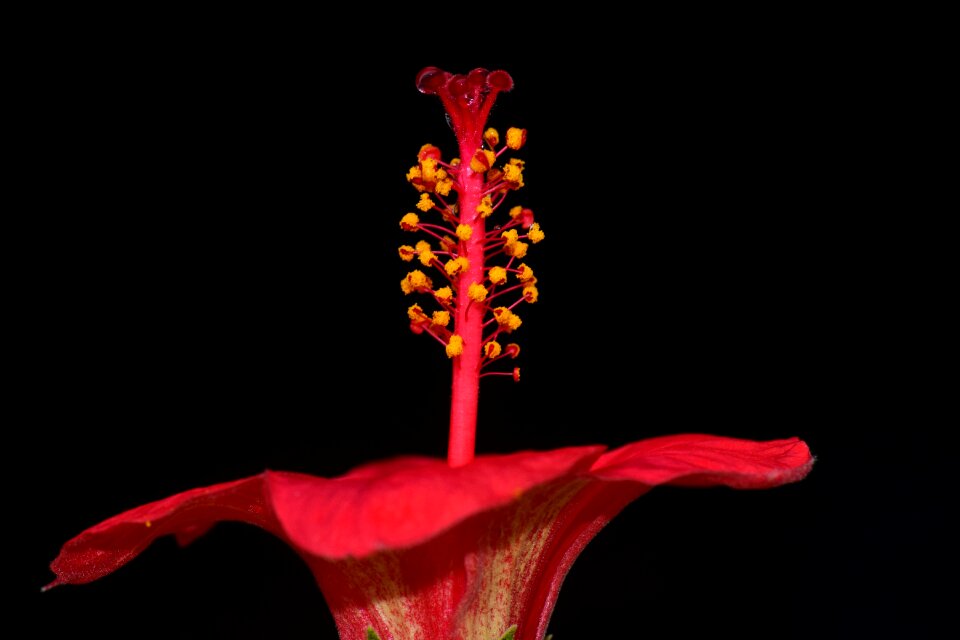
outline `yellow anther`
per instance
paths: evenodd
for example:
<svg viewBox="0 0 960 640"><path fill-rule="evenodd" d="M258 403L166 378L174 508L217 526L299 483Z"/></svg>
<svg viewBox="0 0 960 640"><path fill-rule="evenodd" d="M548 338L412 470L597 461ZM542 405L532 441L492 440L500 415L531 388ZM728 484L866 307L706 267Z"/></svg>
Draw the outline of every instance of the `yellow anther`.
<svg viewBox="0 0 960 640"><path fill-rule="evenodd" d="M525 258L528 248L528 244L524 242L515 242L513 243L507 243L504 247L504 252L509 256L519 259Z"/></svg>
<svg viewBox="0 0 960 640"><path fill-rule="evenodd" d="M508 343L505 349L505 354L513 359L519 356L520 348L519 344L515 343Z"/></svg>
<svg viewBox="0 0 960 640"><path fill-rule="evenodd" d="M504 253L509 256L521 259L525 256L528 248L528 244L523 242L518 241L518 233L516 229L511 229L502 233L501 236L505 241L504 247Z"/></svg>
<svg viewBox="0 0 960 640"><path fill-rule="evenodd" d="M468 297L475 302L482 302L486 299L488 292L484 286L475 282L469 285L468 290Z"/></svg>
<svg viewBox="0 0 960 640"><path fill-rule="evenodd" d="M426 315L423 310L419 305L415 304L408 308L408 316L411 321L417 322L421 322L426 320Z"/></svg>
<svg viewBox="0 0 960 640"><path fill-rule="evenodd" d="M522 324L522 320L507 307L498 307L493 310L494 317L503 330L509 333L517 329Z"/></svg>
<svg viewBox="0 0 960 640"><path fill-rule="evenodd" d="M454 167L459 166L461 163L461 159L457 157L452 159L449 164Z"/></svg>
<svg viewBox="0 0 960 640"><path fill-rule="evenodd" d="M522 173L523 169L523 160L511 159L508 164L504 165L503 170L503 180L508 183L509 183L512 188L517 189L524 186Z"/></svg>
<svg viewBox="0 0 960 640"><path fill-rule="evenodd" d="M423 272L416 270L409 273L408 276L412 285L418 288L423 287L431 287L432 285L430 279Z"/></svg>
<svg viewBox="0 0 960 640"><path fill-rule="evenodd" d="M449 323L451 318L449 312L445 311L434 311L432 315L432 324L437 326L446 327Z"/></svg>
<svg viewBox="0 0 960 640"><path fill-rule="evenodd" d="M408 273L401 285L404 293L408 294L420 288L432 288L432 281L422 272L418 270L413 271ZM406 282L406 286L402 284Z"/></svg>
<svg viewBox="0 0 960 640"><path fill-rule="evenodd" d="M445 270L448 275L452 276L467 270L469 267L469 261L463 257L458 257L447 262L445 266Z"/></svg>
<svg viewBox="0 0 960 640"><path fill-rule="evenodd" d="M538 289L534 285L530 284L530 285L523 287L523 296L526 302L531 303L535 303L538 299Z"/></svg>
<svg viewBox="0 0 960 640"><path fill-rule="evenodd" d="M432 183L436 181L437 165L437 159L430 157L422 159L420 165L423 180L428 183Z"/></svg>
<svg viewBox="0 0 960 640"><path fill-rule="evenodd" d="M476 211L482 218L486 218L490 216L493 212L492 198L488 195L483 197L477 207Z"/></svg>
<svg viewBox="0 0 960 640"><path fill-rule="evenodd" d="M417 242L415 250L419 256L420 262L425 266L431 266L436 258L435 254L432 251L429 242L422 240Z"/></svg>
<svg viewBox="0 0 960 640"><path fill-rule="evenodd" d="M417 214L412 212L407 214L400 220L400 226L403 230L408 231L415 231L418 227L419 222L419 218Z"/></svg>
<svg viewBox="0 0 960 640"><path fill-rule="evenodd" d="M463 224L459 224L456 230L456 234L461 241L467 241L471 238L473 230L469 225Z"/></svg>
<svg viewBox="0 0 960 640"><path fill-rule="evenodd" d="M448 303L452 299L453 293L451 287L443 287L434 292L434 296L440 301L444 303Z"/></svg>
<svg viewBox="0 0 960 640"><path fill-rule="evenodd" d="M517 275L517 279L521 282L528 282L534 279L534 273L532 269L525 264L521 263L518 268L519 272Z"/></svg>
<svg viewBox="0 0 960 640"><path fill-rule="evenodd" d="M502 349L500 344L495 341L489 341L483 346L484 355L488 358L492 359L498 357L501 353Z"/></svg>
<svg viewBox="0 0 960 640"><path fill-rule="evenodd" d="M415 166L410 169L406 175L407 181L412 183L417 190L423 192L425 188L422 183L422 173L419 166Z"/></svg>
<svg viewBox="0 0 960 640"><path fill-rule="evenodd" d="M437 182L434 190L437 194L445 197L448 196L453 186L453 180L447 176L446 178L442 179Z"/></svg>
<svg viewBox="0 0 960 640"><path fill-rule="evenodd" d="M404 261L410 262L416 254L414 248L407 245L404 245L399 247L398 251L400 258Z"/></svg>
<svg viewBox="0 0 960 640"><path fill-rule="evenodd" d="M520 369L519 367L515 367L513 371L513 379L516 383L520 381Z"/></svg>
<svg viewBox="0 0 960 640"><path fill-rule="evenodd" d="M419 259L422 265L427 267L431 266L436 259L435 254L431 250L427 249L419 252Z"/></svg>
<svg viewBox="0 0 960 640"><path fill-rule="evenodd" d="M497 285L505 283L507 279L507 274L506 270L502 267L491 267L488 272L488 276L492 284Z"/></svg>
<svg viewBox="0 0 960 640"><path fill-rule="evenodd" d="M428 193L422 193L419 201L416 206L419 209L424 212L428 212L434 207L434 203Z"/></svg>
<svg viewBox="0 0 960 640"><path fill-rule="evenodd" d="M497 130L491 127L486 130L483 135L484 139L490 147L496 147L499 143L499 134Z"/></svg>
<svg viewBox="0 0 960 640"><path fill-rule="evenodd" d="M482 173L491 168L496 160L496 155L493 151L482 149L478 149L471 161L470 165L470 169L477 173Z"/></svg>
<svg viewBox="0 0 960 640"><path fill-rule="evenodd" d="M506 146L513 150L518 150L525 144L527 133L526 129L512 127L507 130L506 141Z"/></svg>
<svg viewBox="0 0 960 640"><path fill-rule="evenodd" d="M449 358L452 358L461 355L463 352L463 339L461 336L454 334L450 338L446 346L446 353Z"/></svg>
<svg viewBox="0 0 960 640"><path fill-rule="evenodd" d="M541 242L545 237L544 232L540 229L539 223L533 223L529 228L527 236L530 241L535 244Z"/></svg>
<svg viewBox="0 0 960 640"><path fill-rule="evenodd" d="M523 207L518 205L513 207L509 210L509 214L512 219L514 219L521 215L523 211Z"/></svg>

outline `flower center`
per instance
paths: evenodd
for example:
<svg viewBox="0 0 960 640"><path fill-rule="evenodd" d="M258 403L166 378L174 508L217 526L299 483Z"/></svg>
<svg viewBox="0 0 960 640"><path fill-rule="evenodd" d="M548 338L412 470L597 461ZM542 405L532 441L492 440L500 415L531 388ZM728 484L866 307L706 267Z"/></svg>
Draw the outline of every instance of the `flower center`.
<svg viewBox="0 0 960 640"><path fill-rule="evenodd" d="M469 463L474 458L478 390L480 377L508 376L519 382L520 368L504 365L505 359L513 360L520 354L519 344L503 341L523 324L517 307L538 301L537 277L524 260L531 245L541 242L545 236L529 207L513 206L502 223L487 231L487 220L504 208L508 195L524 186L524 160L507 156L526 144L527 131L510 127L503 139L495 128L485 128L487 116L498 92L511 89L514 83L507 72L476 69L466 75L453 75L431 67L420 72L416 83L422 92L439 96L455 130L461 157L444 162L441 150L432 144L422 145L415 164L407 174L407 180L420 193L416 210L401 217L400 229L425 236L413 244L399 247L399 257L406 262L419 261L421 267L408 272L400 284L404 293L426 295L429 309L415 303L407 309L412 332L433 337L453 362L453 387L448 461L453 467Z"/></svg>

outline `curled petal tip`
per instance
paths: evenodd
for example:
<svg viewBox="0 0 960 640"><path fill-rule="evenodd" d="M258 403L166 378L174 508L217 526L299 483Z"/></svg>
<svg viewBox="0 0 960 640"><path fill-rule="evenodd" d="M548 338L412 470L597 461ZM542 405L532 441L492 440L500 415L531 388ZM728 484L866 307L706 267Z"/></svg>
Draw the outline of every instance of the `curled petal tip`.
<svg viewBox="0 0 960 640"><path fill-rule="evenodd" d="M487 77L487 82L490 87L498 91L509 91L513 88L514 84L512 77L506 71L500 70L496 70L489 73Z"/></svg>
<svg viewBox="0 0 960 640"><path fill-rule="evenodd" d="M420 92L429 95L433 95L437 93L447 81L449 74L436 67L426 67L418 73L416 80L416 86Z"/></svg>
<svg viewBox="0 0 960 640"><path fill-rule="evenodd" d="M482 87L487 84L489 72L483 68L474 68L467 76L467 85L474 88L478 87Z"/></svg>

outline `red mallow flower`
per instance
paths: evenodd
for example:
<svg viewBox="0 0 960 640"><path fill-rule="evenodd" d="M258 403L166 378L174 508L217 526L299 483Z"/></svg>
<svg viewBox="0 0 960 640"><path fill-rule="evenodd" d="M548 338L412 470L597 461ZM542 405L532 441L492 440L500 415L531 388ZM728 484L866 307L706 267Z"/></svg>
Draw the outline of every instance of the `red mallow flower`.
<svg viewBox="0 0 960 640"><path fill-rule="evenodd" d="M519 150L527 140L527 130L513 127L503 137L485 121L498 93L514 87L507 72L478 69L462 76L427 67L416 78L420 91L440 97L456 133L460 156L446 163L438 146L424 144L406 178L419 193L416 209L401 218L400 229L428 237L398 249L401 260L421 263L400 282L403 293L424 295L430 311L415 303L407 309L412 331L436 338L453 364L449 459L405 458L365 465L335 480L270 470L258 476L189 491L132 510L94 526L67 543L51 566L57 577L49 586L88 582L108 574L136 556L158 536L172 534L186 544L220 520L239 520L257 525L288 542L310 566L334 616L342 638L396 640L542 640L565 574L588 541L627 504L658 484L768 488L803 478L814 461L804 443L796 439L757 442L706 435L675 435L637 442L608 453L600 446L474 457L478 388L482 377L520 377L520 369L499 361L518 358L520 345L500 342L523 325L517 307L538 301L537 277L524 260L530 247L546 237L530 208L511 206L508 220L488 231L485 223L523 183L524 160L501 156Z"/></svg>
<svg viewBox="0 0 960 640"><path fill-rule="evenodd" d="M371 628L382 640L496 640L512 629L516 640L542 640L565 574L588 541L627 504L658 484L707 487L716 484L745 489L768 488L804 478L813 462L805 443L796 439L759 442L706 435L676 435L643 440L609 452L598 446L477 457L460 468L431 458L403 458L366 465L334 480L275 471L240 480L188 491L131 510L92 527L67 543L51 567L58 577L50 586L88 582L106 575L131 560L159 536L173 533L184 544L199 536L218 520L252 522L286 541L307 561L332 611L342 639L363 639Z"/></svg>

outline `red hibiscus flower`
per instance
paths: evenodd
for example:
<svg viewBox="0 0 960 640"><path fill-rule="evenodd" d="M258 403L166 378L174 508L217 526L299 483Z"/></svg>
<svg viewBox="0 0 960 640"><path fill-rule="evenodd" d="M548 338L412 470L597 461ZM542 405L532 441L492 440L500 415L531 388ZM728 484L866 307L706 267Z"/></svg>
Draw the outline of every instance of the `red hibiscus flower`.
<svg viewBox="0 0 960 640"><path fill-rule="evenodd" d="M744 489L772 487L803 478L813 463L807 446L797 439L758 442L705 435L675 435L640 441L607 453L599 446L478 457L465 466L453 467L437 459L405 458L366 465L334 480L278 471L185 492L123 513L95 526L68 542L51 566L58 578L51 585L92 582L131 560L160 535L175 534L182 543L190 542L217 521L236 520L258 525L289 543L309 565L332 611L342 638L364 638L370 628L383 639L496 639L512 628L517 640L543 638L564 576L587 542L626 505L656 485L710 486L721 485Z"/></svg>
<svg viewBox="0 0 960 640"><path fill-rule="evenodd" d="M518 306L537 302L539 295L533 270L525 261L528 250L546 237L529 207L510 206L508 220L488 230L487 222L524 183L522 159L506 157L527 143L527 131L513 126L502 136L485 122L498 92L512 90L513 80L506 72L477 69L464 76L429 68L419 74L416 85L423 93L439 95L458 139L459 157L445 162L440 148L426 144L406 177L419 194L415 212L402 216L400 228L426 238L398 248L401 260L420 263L401 280L403 293L423 296L424 303L407 308L412 331L436 338L454 367L448 460L409 457L368 464L335 479L273 471L231 482L191 490L130 510L94 526L67 542L51 566L57 578L48 586L85 583L103 577L137 556L157 537L172 534L185 545L219 521L243 521L259 526L287 542L309 564L344 639L419 640L543 640L564 577L585 545L624 507L654 486L665 484L700 487L719 485L743 489L769 488L804 478L814 461L806 445L795 438L760 442L697 434L667 436L636 442L609 452L601 446L474 456L478 390L481 378L503 376L520 381L520 368L502 365L519 357L520 344L503 340L523 325Z"/></svg>

